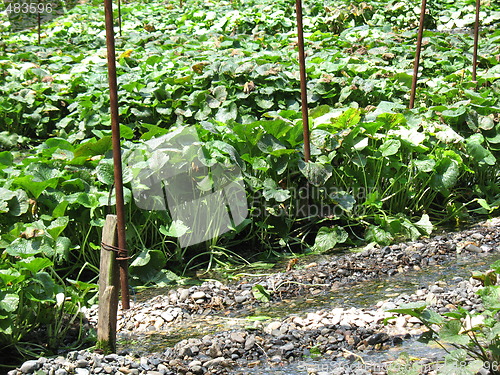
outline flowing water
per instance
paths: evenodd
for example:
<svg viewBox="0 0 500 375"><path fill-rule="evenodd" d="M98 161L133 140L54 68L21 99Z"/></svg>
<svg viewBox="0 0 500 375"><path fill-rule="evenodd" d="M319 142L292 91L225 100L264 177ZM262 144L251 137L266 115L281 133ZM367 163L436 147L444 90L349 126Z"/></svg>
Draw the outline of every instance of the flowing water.
<svg viewBox="0 0 500 375"><path fill-rule="evenodd" d="M121 335L118 345L120 350L126 349L131 352L143 355L154 352L161 352L183 339L202 336L220 331L248 327L258 324L246 318L250 316L266 316L279 319L292 315L302 315L314 310L338 307L372 308L379 302L401 294L412 294L419 288L430 285L437 281L445 281L457 277L469 278L472 270L479 271L488 269L489 265L499 258L498 254L464 256L444 264L426 268L422 270L393 276L383 279L361 282L356 285L350 285L348 289L340 288L323 295L303 297L241 310L234 316L229 317L219 316L201 316L195 320L185 322L169 331L162 333ZM412 339L405 340L403 344L385 352L363 353L362 357L353 362L345 361L340 364L324 357L317 359L308 358L284 366L245 368L243 374L282 374L293 375L310 373L314 370L325 375L334 374L336 369L343 363L343 367L353 367L370 369L374 363L383 370L387 367L384 363L395 360L405 352L413 358L432 358L443 353L440 348L426 345ZM153 291L149 290L147 296L139 294L136 299L151 298L155 292L159 294L166 292L159 290Z"/></svg>

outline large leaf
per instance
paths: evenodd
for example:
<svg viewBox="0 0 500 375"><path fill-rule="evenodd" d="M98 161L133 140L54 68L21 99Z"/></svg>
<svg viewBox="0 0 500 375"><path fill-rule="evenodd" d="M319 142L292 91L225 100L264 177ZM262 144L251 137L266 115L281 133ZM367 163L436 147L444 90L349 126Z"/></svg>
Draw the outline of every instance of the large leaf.
<svg viewBox="0 0 500 375"><path fill-rule="evenodd" d="M434 175L431 182L432 187L437 190L449 189L453 187L456 183L458 179L460 172L459 166L457 161L451 158L445 156L440 162L437 168L438 170L438 174Z"/></svg>
<svg viewBox="0 0 500 375"><path fill-rule="evenodd" d="M348 234L343 228L338 226L332 227L321 227L317 233L314 245L312 248L313 251L320 252L324 252L332 249L339 243L344 243L348 238Z"/></svg>
<svg viewBox="0 0 500 375"><path fill-rule="evenodd" d="M0 309L6 312L11 313L16 311L18 307L19 301L19 297L17 294L5 292L6 291L0 291Z"/></svg>
<svg viewBox="0 0 500 375"><path fill-rule="evenodd" d="M15 184L21 187L25 190L31 193L34 197L36 199L49 187L55 188L57 186L58 180L57 178L49 179L50 180L35 181L33 176L29 175L31 176L26 176L15 178L14 181Z"/></svg>
<svg viewBox="0 0 500 375"><path fill-rule="evenodd" d="M47 272L42 271L37 273L31 280L30 284L27 289L28 294L28 298L34 301L39 302L55 302L55 293L56 285L54 281L51 277Z"/></svg>
<svg viewBox="0 0 500 375"><path fill-rule="evenodd" d="M404 304L397 308L387 310L388 312L392 312L401 314L408 315L421 319L422 315L422 314L426 308L426 304L422 302L411 302L413 303Z"/></svg>
<svg viewBox="0 0 500 375"><path fill-rule="evenodd" d="M75 159L82 157L89 158L98 155L103 155L112 148L112 140L111 136L106 136L97 141L95 139L88 141L82 145L77 148L74 153Z"/></svg>
<svg viewBox="0 0 500 375"><path fill-rule="evenodd" d="M1 152L0 153L0 169L2 169L13 164L14 158L11 152L5 151Z"/></svg>
<svg viewBox="0 0 500 375"><path fill-rule="evenodd" d="M44 248L41 241L39 239L29 240L23 238L19 238L8 245L5 250L7 254L17 257L26 258L34 255L39 254L44 252Z"/></svg>
<svg viewBox="0 0 500 375"><path fill-rule="evenodd" d="M325 165L321 163L313 162L305 162L301 160L298 164L299 169L302 173L312 185L317 186L323 186L326 182L332 175L333 169L331 165Z"/></svg>
<svg viewBox="0 0 500 375"><path fill-rule="evenodd" d="M482 144L484 141L484 137L480 134L477 133L469 137L466 141L467 150L474 160L480 164L478 165L488 165L492 166L496 164L496 159L493 154L489 150L482 146Z"/></svg>
<svg viewBox="0 0 500 375"><path fill-rule="evenodd" d="M283 150L287 148L281 143L273 136L269 134L264 134L261 138L257 143L258 148L264 153L268 154L274 152L272 151Z"/></svg>
<svg viewBox="0 0 500 375"><path fill-rule="evenodd" d="M454 344L467 345L470 341L470 337L466 334L461 333L462 327L463 329L461 322L458 320L450 320L444 324L441 328L439 332L439 337L442 341Z"/></svg>
<svg viewBox="0 0 500 375"><path fill-rule="evenodd" d="M426 235L430 235L433 231L434 227L430 220L428 215L424 213L419 221L414 223L414 224L422 233Z"/></svg>
<svg viewBox="0 0 500 375"><path fill-rule="evenodd" d="M2 188L0 186L0 213L2 213L9 212L9 208L8 201L15 197L16 193L15 192L8 189Z"/></svg>
<svg viewBox="0 0 500 375"><path fill-rule="evenodd" d="M98 180L104 184L109 185L114 184L114 163L112 159L104 159L97 165L96 172ZM132 180L133 176L132 172L130 168L122 167L122 177L123 183L127 183Z"/></svg>
<svg viewBox="0 0 500 375"><path fill-rule="evenodd" d="M395 139L388 139L380 146L379 151L383 154L381 155L385 157L390 156L396 154L399 150L401 146L401 142L399 140Z"/></svg>
<svg viewBox="0 0 500 375"><path fill-rule="evenodd" d="M268 201L272 199L276 200L278 202L283 202L290 198L290 191L288 190L279 188L276 182L269 178L264 181L263 185L264 191L263 189L263 194L264 198Z"/></svg>
<svg viewBox="0 0 500 375"><path fill-rule="evenodd" d="M187 233L189 233L188 232L190 228L183 223L182 221L178 220L174 220L171 224L168 229L166 227L162 225L159 230L161 234L171 237L180 237Z"/></svg>
<svg viewBox="0 0 500 375"><path fill-rule="evenodd" d="M63 216L58 218L51 222L49 226L46 228L47 232L51 235L53 239L57 239L62 232L67 226L69 222L69 218L67 216Z"/></svg>
<svg viewBox="0 0 500 375"><path fill-rule="evenodd" d="M45 268L52 266L53 264L51 260L46 258L40 258L36 257L38 258L32 258L29 262L27 261L21 261L17 263L17 267L21 268L20 269L24 268L28 270L33 274L35 274Z"/></svg>

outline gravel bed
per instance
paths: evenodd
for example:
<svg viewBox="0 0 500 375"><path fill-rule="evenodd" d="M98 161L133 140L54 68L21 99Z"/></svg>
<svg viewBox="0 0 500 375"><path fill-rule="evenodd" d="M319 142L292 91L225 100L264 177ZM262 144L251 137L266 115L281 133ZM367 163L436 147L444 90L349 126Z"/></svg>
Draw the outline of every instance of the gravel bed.
<svg viewBox="0 0 500 375"><path fill-rule="evenodd" d="M56 375L118 374L157 375L183 374L188 375L239 373L238 370L266 364L279 366L318 353L333 360L355 360L359 353L387 350L422 332L422 328L415 318L401 315L384 326L383 319L394 315L385 311L409 302L425 301L439 312L447 312L459 305L471 311L482 312L480 300L475 293L481 286L477 280L457 277L447 281L440 281L419 289L412 294L402 294L380 302L375 306L364 308L328 308L302 314L287 316L282 319L258 323L251 327L234 329L183 340L161 352L140 356L125 352L106 356L86 351L71 352L65 356L27 361L16 370L11 371L8 375L17 375L34 373ZM185 323L198 317L234 312L261 303L253 297L252 286L259 284L270 290L273 301L304 296L313 297L338 288L348 288L351 283L404 273L439 264L467 254L481 255L500 251L499 219L475 225L467 230L379 248L372 248L358 253L334 256L330 260L306 265L300 268L267 276L245 278L236 283L225 285L217 281L208 281L198 286L170 290L167 295L159 295L145 302L133 304L129 311L119 311L119 332L160 332ZM91 323L96 321L96 309L91 309L86 312Z"/></svg>

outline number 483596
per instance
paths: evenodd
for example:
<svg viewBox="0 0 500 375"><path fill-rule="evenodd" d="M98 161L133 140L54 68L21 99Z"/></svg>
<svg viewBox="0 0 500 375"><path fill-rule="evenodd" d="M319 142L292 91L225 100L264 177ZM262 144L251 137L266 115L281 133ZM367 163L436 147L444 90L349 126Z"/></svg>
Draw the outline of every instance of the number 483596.
<svg viewBox="0 0 500 375"><path fill-rule="evenodd" d="M15 3L8 3L8 4L5 10L7 14L12 13L52 13L52 3L37 3L17 2Z"/></svg>

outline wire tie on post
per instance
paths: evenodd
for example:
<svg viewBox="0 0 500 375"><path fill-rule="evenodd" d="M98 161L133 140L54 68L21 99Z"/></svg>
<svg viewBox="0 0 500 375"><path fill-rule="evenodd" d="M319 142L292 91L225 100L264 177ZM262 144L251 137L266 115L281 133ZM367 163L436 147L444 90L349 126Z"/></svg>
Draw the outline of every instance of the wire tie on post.
<svg viewBox="0 0 500 375"><path fill-rule="evenodd" d="M115 259L119 261L122 261L132 259L130 258L132 257L128 256L128 251L127 249L123 249L113 245L106 244L103 242L101 242L101 245L104 250L109 251L113 251L117 253L117 257Z"/></svg>

